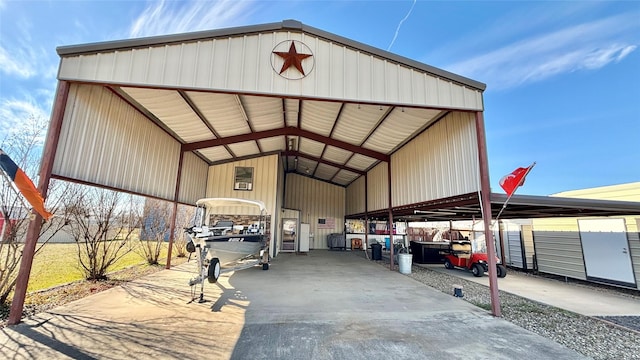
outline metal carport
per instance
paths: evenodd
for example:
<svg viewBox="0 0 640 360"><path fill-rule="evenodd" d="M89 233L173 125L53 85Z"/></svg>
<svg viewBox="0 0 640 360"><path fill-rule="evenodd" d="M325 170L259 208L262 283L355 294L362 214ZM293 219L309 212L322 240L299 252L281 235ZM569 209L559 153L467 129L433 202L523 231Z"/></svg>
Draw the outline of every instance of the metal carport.
<svg viewBox="0 0 640 360"><path fill-rule="evenodd" d="M289 20L277 23L157 37L58 47L60 62L57 90L39 178L39 189L45 197L51 177L172 201L176 210L178 203L192 204L199 198L217 191L212 169L255 159L271 159L262 189L242 196L261 197L275 217L283 206L287 177L292 174L336 187L345 194L344 217L382 213L389 220L416 210L447 208L447 203L473 207L484 219L488 236L492 214L481 214L477 210L492 208L484 127L482 83ZM19 323L41 218L37 214L29 229L9 322ZM491 277L493 315L500 315L496 278ZM489 258L493 260L493 246L489 246Z"/></svg>

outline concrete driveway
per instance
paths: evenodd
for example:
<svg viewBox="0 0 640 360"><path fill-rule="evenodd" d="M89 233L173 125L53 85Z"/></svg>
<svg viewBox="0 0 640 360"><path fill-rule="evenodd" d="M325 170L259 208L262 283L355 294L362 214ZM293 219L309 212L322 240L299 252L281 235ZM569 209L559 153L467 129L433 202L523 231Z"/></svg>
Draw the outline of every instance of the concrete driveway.
<svg viewBox="0 0 640 360"><path fill-rule="evenodd" d="M313 251L307 255L282 254L273 260L269 272L257 267L223 273L217 284L205 284L205 303L190 302L193 296L186 282L192 275L193 263L178 266L77 301L27 320L23 324L0 330L0 357L10 359L129 359L133 358L178 359L361 359L515 359L526 358L583 359L580 354L498 318L464 301L437 291L349 252Z"/></svg>

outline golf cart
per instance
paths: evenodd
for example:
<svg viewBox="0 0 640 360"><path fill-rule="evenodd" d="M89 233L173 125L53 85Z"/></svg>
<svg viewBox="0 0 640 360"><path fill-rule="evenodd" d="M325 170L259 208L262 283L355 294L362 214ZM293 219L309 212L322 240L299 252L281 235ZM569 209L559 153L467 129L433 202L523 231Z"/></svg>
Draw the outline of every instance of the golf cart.
<svg viewBox="0 0 640 360"><path fill-rule="evenodd" d="M448 249L444 251L444 265L446 269L463 268L471 271L474 276L479 277L483 276L485 272L488 272L488 257L486 253L472 253L472 246L470 241L450 241ZM505 266L501 264L497 264L497 277L504 278L507 274L507 270Z"/></svg>

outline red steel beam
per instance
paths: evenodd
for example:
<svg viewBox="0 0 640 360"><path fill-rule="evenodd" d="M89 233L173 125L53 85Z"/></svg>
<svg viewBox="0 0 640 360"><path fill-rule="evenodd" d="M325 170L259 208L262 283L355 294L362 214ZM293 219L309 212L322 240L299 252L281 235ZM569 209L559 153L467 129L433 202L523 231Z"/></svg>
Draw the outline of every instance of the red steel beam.
<svg viewBox="0 0 640 360"><path fill-rule="evenodd" d="M328 137L305 130L293 127L280 128L227 137L190 143L182 145L182 151L192 151L204 148L219 146L235 143L260 139L279 136L299 136L337 147L382 161L388 162L390 157L389 155L365 148Z"/></svg>
<svg viewBox="0 0 640 360"><path fill-rule="evenodd" d="M47 138L43 152L43 156L40 169L38 189L44 199L46 199L56 152L58 144L69 92L70 83L66 81L59 81L57 92L50 123ZM43 218L36 212L32 213L36 216L30 221L28 229L19 270L16 281L16 286L13 299L11 304L8 325L14 325L19 323L21 319L34 255L36 245L42 225Z"/></svg>

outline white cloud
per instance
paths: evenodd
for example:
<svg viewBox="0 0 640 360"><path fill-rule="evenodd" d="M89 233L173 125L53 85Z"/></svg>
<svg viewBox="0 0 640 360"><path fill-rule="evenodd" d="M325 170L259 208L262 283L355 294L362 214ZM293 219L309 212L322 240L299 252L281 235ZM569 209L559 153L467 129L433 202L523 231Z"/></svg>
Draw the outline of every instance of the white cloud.
<svg viewBox="0 0 640 360"><path fill-rule="evenodd" d="M11 54L4 47L0 46L0 71L7 75L16 76L22 78L30 78L36 74L35 65L32 63L33 59L29 54L22 51L17 51Z"/></svg>
<svg viewBox="0 0 640 360"><path fill-rule="evenodd" d="M191 1L187 2L163 0L152 2L134 22L129 30L129 37L139 37L179 33L202 30L208 30L228 26L239 22L250 15L255 9L257 4L253 2L232 0L208 1Z"/></svg>
<svg viewBox="0 0 640 360"><path fill-rule="evenodd" d="M415 6L417 0L414 0L410 9L403 19L401 19L397 26L397 27L392 40L390 44L387 49L387 51L389 51L393 45L399 33L401 27L404 22L408 19L412 12Z"/></svg>
<svg viewBox="0 0 640 360"><path fill-rule="evenodd" d="M37 119L48 119L49 117L48 110L46 110L32 98L18 99L14 98L3 100L0 106L0 133L8 134L16 131L33 117Z"/></svg>
<svg viewBox="0 0 640 360"><path fill-rule="evenodd" d="M543 80L556 75L581 70L594 70L622 60L637 48L636 46L619 39L638 30L634 14L627 14L593 22L578 25L523 40L465 61L446 66L448 70L490 83L492 89L502 89Z"/></svg>

